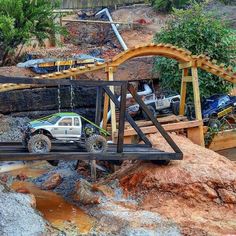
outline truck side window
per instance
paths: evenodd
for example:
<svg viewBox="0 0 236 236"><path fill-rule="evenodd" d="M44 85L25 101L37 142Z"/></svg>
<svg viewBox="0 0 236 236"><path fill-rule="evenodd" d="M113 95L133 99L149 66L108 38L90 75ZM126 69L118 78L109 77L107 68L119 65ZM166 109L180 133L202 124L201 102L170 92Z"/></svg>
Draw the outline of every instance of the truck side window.
<svg viewBox="0 0 236 236"><path fill-rule="evenodd" d="M74 125L76 126L80 126L80 119L78 118L74 118Z"/></svg>
<svg viewBox="0 0 236 236"><path fill-rule="evenodd" d="M62 119L59 123L59 126L72 126L72 118L66 118Z"/></svg>

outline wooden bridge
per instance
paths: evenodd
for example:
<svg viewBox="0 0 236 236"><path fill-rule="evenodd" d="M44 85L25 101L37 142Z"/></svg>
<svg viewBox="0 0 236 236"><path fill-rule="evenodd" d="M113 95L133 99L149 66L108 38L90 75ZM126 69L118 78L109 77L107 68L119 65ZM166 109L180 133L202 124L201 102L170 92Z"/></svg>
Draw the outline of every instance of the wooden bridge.
<svg viewBox="0 0 236 236"><path fill-rule="evenodd" d="M113 81L113 76L118 66L130 59L137 57L148 56L161 56L173 59L179 62L179 67L182 71L181 90L180 115L184 115L184 111L186 96L187 83L192 83L194 95L194 101L196 118L198 121L202 121L201 107L198 74L198 68L206 71L220 77L225 80L232 83L236 84L236 74L230 66L226 68L224 64L217 65L217 61L211 59L204 55L192 55L191 51L176 47L170 44L147 44L149 45L138 46L127 50L117 55L111 60L104 63L96 63L93 65L88 65L48 74L47 74L34 78L39 79L63 79L72 77L75 79L79 78L79 75L93 71L104 69L107 72L107 81ZM33 84L22 83L23 78L19 78L18 83L5 83L0 85L0 92L18 89L32 88L36 86L40 86L39 84L35 85ZM105 95L103 119L104 128L106 128L109 103L109 97ZM116 126L115 108L112 101L110 102L112 113L112 132L114 135L117 129ZM201 140L199 144L204 145L203 132L203 126L199 125L199 133ZM0 80L6 81L6 77L0 76ZM114 94L113 87L111 89Z"/></svg>

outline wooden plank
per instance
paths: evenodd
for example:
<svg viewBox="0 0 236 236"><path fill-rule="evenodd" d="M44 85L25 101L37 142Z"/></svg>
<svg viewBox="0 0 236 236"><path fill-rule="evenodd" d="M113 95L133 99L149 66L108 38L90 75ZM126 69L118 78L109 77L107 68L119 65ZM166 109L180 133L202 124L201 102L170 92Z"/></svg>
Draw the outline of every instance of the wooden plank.
<svg viewBox="0 0 236 236"><path fill-rule="evenodd" d="M182 154L180 153L172 153L162 152L158 150L155 151L157 152L149 152L147 156L147 151L143 150L143 152L125 152L121 153L111 152L98 153L78 152L59 152L43 154L16 153L0 153L0 161L4 161L31 160L105 160L103 161L112 160L181 160L182 158Z"/></svg>
<svg viewBox="0 0 236 236"><path fill-rule="evenodd" d="M214 136L213 140L209 146L209 149L216 151L232 148L235 148L236 146L236 130L227 130L229 131L224 131L220 132L216 135Z"/></svg>
<svg viewBox="0 0 236 236"><path fill-rule="evenodd" d="M196 118L198 120L202 120L201 104L200 97L199 81L198 78L198 71L197 67L193 67L191 68L192 78L193 89L194 97L194 102ZM203 125L201 125L200 128L200 133L199 131L201 142L200 146L205 146L204 136Z"/></svg>
<svg viewBox="0 0 236 236"><path fill-rule="evenodd" d="M192 76L185 76L183 77L182 78L183 82L192 82Z"/></svg>
<svg viewBox="0 0 236 236"><path fill-rule="evenodd" d="M61 20L64 22L74 22L83 23L98 24L123 24L128 25L135 24L139 24L141 23L133 22L129 22L115 21L111 22L109 21L93 20L86 20L70 19L65 19L65 18Z"/></svg>
<svg viewBox="0 0 236 236"><path fill-rule="evenodd" d="M162 127L166 130L164 131L169 131L169 132L178 130L191 128L201 126L203 124L202 121L196 120L192 121L188 121L175 123L167 124L162 125ZM149 126L147 127L141 127L142 132L145 134L150 134L158 132L155 126ZM134 129L130 128L125 130L124 136L129 136L136 135L136 131L135 133Z"/></svg>
<svg viewBox="0 0 236 236"><path fill-rule="evenodd" d="M181 121L186 121L187 119L187 117L183 116L170 115L170 116L163 117L157 118L158 122L162 124L167 123L173 123ZM136 124L140 127L145 127L153 125L154 124L150 121L144 120L139 120L135 122L137 123ZM131 127L129 123L127 122L126 121L125 127L126 129Z"/></svg>

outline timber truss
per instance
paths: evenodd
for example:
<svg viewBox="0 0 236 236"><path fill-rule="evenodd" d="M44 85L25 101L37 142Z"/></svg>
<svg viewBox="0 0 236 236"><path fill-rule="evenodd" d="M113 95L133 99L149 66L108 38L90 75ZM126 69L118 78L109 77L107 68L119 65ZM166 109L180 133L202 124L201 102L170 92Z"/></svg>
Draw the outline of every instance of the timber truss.
<svg viewBox="0 0 236 236"><path fill-rule="evenodd" d="M1 148L0 153L0 161L13 160L61 160L59 159L68 160L123 160L128 159L133 160L137 159L142 160L181 160L183 156L182 152L164 129L150 111L137 93L132 85L127 81L101 81L79 80L73 80L57 79L53 80L49 79L25 78L21 77L17 78L0 77L0 83L3 83L7 82L16 84L43 85L43 87L60 85L75 86L88 86L97 88L96 107L95 124L100 125L102 110L102 97L104 94L108 96L115 105L120 110L119 117L118 139L116 144L110 144L107 152L101 153L87 153L84 148L79 149L76 145L55 143L51 152L44 154L33 154L26 151L20 143L0 143ZM133 97L142 109L153 123L157 130L167 142L173 150L173 152L165 152L153 148L151 143L126 110L126 98L127 90L131 93ZM125 145L123 144L124 138L124 134L125 120L127 120L145 144L134 144ZM121 92L120 97L120 102L110 88L115 86L119 86Z"/></svg>

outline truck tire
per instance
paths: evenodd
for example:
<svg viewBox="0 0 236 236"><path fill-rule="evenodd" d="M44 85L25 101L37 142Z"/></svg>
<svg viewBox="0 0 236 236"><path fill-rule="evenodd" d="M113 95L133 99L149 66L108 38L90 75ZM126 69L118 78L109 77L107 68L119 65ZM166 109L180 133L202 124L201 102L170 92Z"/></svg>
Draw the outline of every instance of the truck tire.
<svg viewBox="0 0 236 236"><path fill-rule="evenodd" d="M93 153L101 153L106 151L107 149L107 142L105 138L103 136L94 134L94 135L91 136L86 140L85 145L87 151Z"/></svg>
<svg viewBox="0 0 236 236"><path fill-rule="evenodd" d="M179 115L179 112L180 102L176 101L177 102L172 102L171 105L172 113L175 115Z"/></svg>
<svg viewBox="0 0 236 236"><path fill-rule="evenodd" d="M157 114L155 108L153 106L149 105L147 107L153 115L156 119L156 116ZM145 120L149 120L149 118L145 112L143 110L142 113Z"/></svg>
<svg viewBox="0 0 236 236"><path fill-rule="evenodd" d="M48 163L53 166L58 166L59 162L59 160L47 160Z"/></svg>
<svg viewBox="0 0 236 236"><path fill-rule="evenodd" d="M37 134L33 136L32 136L28 142L28 151L31 153L46 153L50 152L51 148L51 142L49 138L45 135L41 134Z"/></svg>

